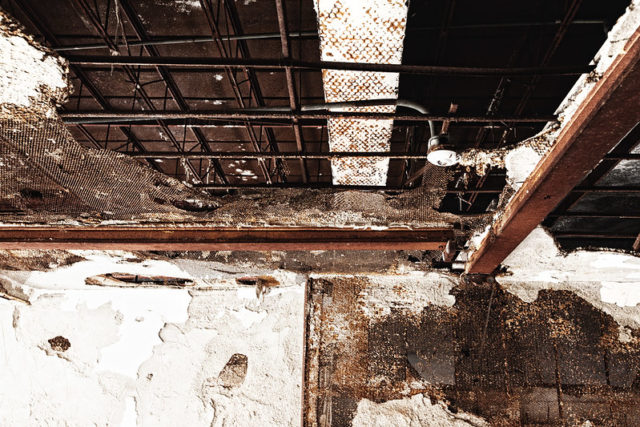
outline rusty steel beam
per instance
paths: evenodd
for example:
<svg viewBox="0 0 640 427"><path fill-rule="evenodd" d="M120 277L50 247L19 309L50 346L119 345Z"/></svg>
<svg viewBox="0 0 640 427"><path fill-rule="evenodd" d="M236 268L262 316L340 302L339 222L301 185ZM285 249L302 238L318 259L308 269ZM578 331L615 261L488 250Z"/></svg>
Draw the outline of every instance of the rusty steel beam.
<svg viewBox="0 0 640 427"><path fill-rule="evenodd" d="M28 227L0 227L0 249L6 250L25 249L48 249L141 250L247 250L253 251L288 250L443 250L449 240L454 239L454 230L445 228L408 230L404 229L374 230L327 228L250 228L246 229L203 227Z"/></svg>
<svg viewBox="0 0 640 427"><path fill-rule="evenodd" d="M640 92L640 28L636 30L620 54L592 89L574 116L562 128L552 149L540 162L529 177L507 205L503 213L492 226L488 234L470 258L466 266L466 273L492 273L500 264L544 219L600 161L640 120L640 107L638 103Z"/></svg>
<svg viewBox="0 0 640 427"><path fill-rule="evenodd" d="M122 152L122 153L134 158L173 159L203 159L207 158L228 159L250 159L269 158L292 159L325 159L351 157L374 157L400 159L412 159L427 160L427 154L417 153L373 152L270 152L263 152L259 153L243 151L224 151L204 153L198 152L189 152L181 153L166 151L148 151L144 153L134 152Z"/></svg>
<svg viewBox="0 0 640 427"><path fill-rule="evenodd" d="M275 0L279 27L281 38L282 55L286 59L291 59L291 52L288 28L286 14L286 8L283 0ZM285 67L285 73L287 86L287 90L289 97L289 105L292 111L296 111L300 108L292 68L290 67ZM296 142L297 151L304 152L304 143L301 129L299 125L298 119L294 118L292 126ZM309 178L306 163L303 159L299 159L303 182L308 182Z"/></svg>
<svg viewBox="0 0 640 427"><path fill-rule="evenodd" d="M594 66L526 67L487 67L390 64L326 61L305 61L288 58L273 59L269 58L237 58L225 57L221 58L205 57L175 57L171 56L159 57L133 56L103 56L75 55L66 57L70 64L88 66L129 66L152 67L160 66L169 67L216 69L223 68L267 70L268 71L292 69L299 70L321 70L325 69L351 71L386 72L404 74L444 76L477 77L551 75L557 76L568 75L579 75L593 71Z"/></svg>
<svg viewBox="0 0 640 427"><path fill-rule="evenodd" d="M393 113L334 111L309 111L301 112L275 111L264 108L204 111L192 112L166 111L139 111L135 112L113 111L60 112L60 117L68 124L107 124L113 122L121 122L132 123L137 121L186 119L195 120L231 119L238 120L271 119L291 120L295 119L308 120L324 120L334 118L341 118L379 120L397 120L411 122L445 121L455 122L486 123L541 123L556 122L556 117L552 115L520 117L508 116L468 116L444 114L415 114Z"/></svg>

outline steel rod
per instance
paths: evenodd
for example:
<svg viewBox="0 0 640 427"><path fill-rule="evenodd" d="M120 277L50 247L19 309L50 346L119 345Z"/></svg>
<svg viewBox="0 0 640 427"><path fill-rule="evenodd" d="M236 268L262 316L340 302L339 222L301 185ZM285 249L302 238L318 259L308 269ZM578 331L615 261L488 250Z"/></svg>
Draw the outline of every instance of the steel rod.
<svg viewBox="0 0 640 427"><path fill-rule="evenodd" d="M216 40L210 36L176 36L172 37L155 38L143 41L131 40L120 47L127 47L185 44L213 42ZM458 29L468 30L473 29L512 28L540 26L552 26L560 24L561 21L550 21L546 22L526 22L464 25L455 25L447 27L449 30ZM236 35L221 35L221 39L227 41L232 41L271 40L280 38L280 33L260 33ZM91 44L82 44L65 46L61 46L54 49L59 52L101 49L109 49L109 47L103 43L95 43ZM293 31L289 32L289 38L318 38L318 33L314 30L309 31ZM606 21L598 20L574 20L571 24L596 25L604 25ZM420 32L441 30L439 26L431 27L419 27L407 30L409 32ZM74 35L74 37L85 38L82 36Z"/></svg>
<svg viewBox="0 0 640 427"><path fill-rule="evenodd" d="M131 157L136 158L173 159L206 159L210 158L225 159L254 159L269 158L292 159L325 159L349 157L371 157L401 159L409 159L426 160L427 154L398 153L390 152L260 152L260 153L244 151L236 152L188 152L184 153L172 152L146 152L142 153L136 152L128 152L122 153Z"/></svg>
<svg viewBox="0 0 640 427"><path fill-rule="evenodd" d="M288 120L299 119L303 120L339 118L344 118L378 120L397 120L414 122L442 121L447 120L451 122L512 123L546 123L556 121L556 117L552 115L521 117L505 116L461 116L444 114L440 115L421 115L396 113L318 111L300 112L285 112L264 110L251 109L189 112L169 111L148 111L135 113L119 111L61 112L60 115L66 123L72 124L125 123L153 120L191 119L196 120L229 119L241 120L262 119L284 119Z"/></svg>
<svg viewBox="0 0 640 427"><path fill-rule="evenodd" d="M406 188L391 186L348 185L334 185L328 182L316 182L306 183L289 182L285 183L263 184L204 184L194 184L193 187L204 190L253 190L276 189L319 189L373 191L407 191ZM450 189L444 190L448 194L465 194L474 191L487 194L498 194L502 192L503 188L485 188L478 190Z"/></svg>
<svg viewBox="0 0 640 427"><path fill-rule="evenodd" d="M316 70L324 69L399 73L404 74L479 76L520 76L543 75L578 75L588 73L594 69L594 65L580 66L529 67L513 67L507 68L485 67L444 66L424 65L367 63L322 61L305 61L288 58L269 59L265 58L225 58L203 57L157 57L135 56L86 56L67 56L68 61L72 64L87 66L132 66L149 67L162 66L169 67L178 66L184 68L247 68L271 70L299 69Z"/></svg>

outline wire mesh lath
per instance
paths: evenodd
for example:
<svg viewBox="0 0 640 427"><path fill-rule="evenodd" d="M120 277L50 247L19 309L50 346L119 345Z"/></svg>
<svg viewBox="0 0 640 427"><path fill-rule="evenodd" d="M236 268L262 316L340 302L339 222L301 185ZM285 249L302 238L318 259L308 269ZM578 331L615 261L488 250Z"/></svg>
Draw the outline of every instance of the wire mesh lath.
<svg viewBox="0 0 640 427"><path fill-rule="evenodd" d="M182 206L186 200L202 199L203 195L193 191L176 180L148 168L134 160L111 151L86 149L77 143L59 119L31 118L0 118L0 195L3 211L28 213L32 215L40 213L91 214L116 218L134 216L149 213L185 212L176 206Z"/></svg>
<svg viewBox="0 0 640 427"><path fill-rule="evenodd" d="M62 215L70 219L87 216L102 219L144 219L185 221L205 219L213 224L236 225L260 225L315 226L408 225L420 227L448 224L453 220L447 215L436 211L453 173L445 168L432 167L426 169L422 186L410 191L396 193L297 189L267 190L247 198L244 194L217 197L197 192L182 183L130 158L112 151L85 148L78 143L59 119L45 119L40 115L32 117L25 114L0 119L0 211L5 219L19 216L21 221L45 221L55 215Z"/></svg>

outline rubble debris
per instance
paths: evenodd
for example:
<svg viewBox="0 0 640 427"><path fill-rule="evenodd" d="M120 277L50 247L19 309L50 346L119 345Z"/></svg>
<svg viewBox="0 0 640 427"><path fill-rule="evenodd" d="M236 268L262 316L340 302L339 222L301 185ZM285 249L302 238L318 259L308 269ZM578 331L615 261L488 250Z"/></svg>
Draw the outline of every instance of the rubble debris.
<svg viewBox="0 0 640 427"><path fill-rule="evenodd" d="M453 413L441 402L432 402L430 398L421 394L417 394L409 398L394 400L378 403L365 399L358 402L356 414L353 420L353 427L381 427L394 426L421 427L425 426L434 427L473 427L489 426L484 420L476 416L459 412Z"/></svg>
<svg viewBox="0 0 640 427"><path fill-rule="evenodd" d="M222 386L229 389L240 387L244 381L247 373L248 359L246 355L237 353L231 356L231 357L218 376L218 383Z"/></svg>
<svg viewBox="0 0 640 427"><path fill-rule="evenodd" d="M71 346L71 345L68 339L62 336L57 336L48 340L52 350L57 351L64 352L68 350Z"/></svg>

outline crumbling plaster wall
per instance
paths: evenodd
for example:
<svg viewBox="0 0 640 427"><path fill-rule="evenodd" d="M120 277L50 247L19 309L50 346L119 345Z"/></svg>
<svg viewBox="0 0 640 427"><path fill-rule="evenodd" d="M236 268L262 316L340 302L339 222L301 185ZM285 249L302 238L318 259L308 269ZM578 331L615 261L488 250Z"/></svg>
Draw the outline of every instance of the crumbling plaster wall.
<svg viewBox="0 0 640 427"><path fill-rule="evenodd" d="M281 286L257 297L254 287L241 287L235 283L234 275L189 262L178 265L164 261L142 260L129 253L77 252L84 260L56 268L55 263L41 271L1 271L0 282L7 292L15 296L15 300L0 299L0 425L67 425L71 426L102 425L148 426L299 425L301 398L304 285L295 273L275 274ZM122 272L144 275L162 275L195 279L190 289L101 287L84 285L85 278L105 272ZM232 370L232 376L219 374L235 353L247 356L246 377Z"/></svg>
<svg viewBox="0 0 640 427"><path fill-rule="evenodd" d="M354 277L346 274L318 274L261 267L251 263L208 261L111 251L33 252L11 251L8 257L17 261L0 267L0 292L14 299L0 299L0 425L243 425L300 425L301 410L305 284L309 277ZM640 325L640 259L615 252L579 252L563 256L549 235L539 229L506 260L507 272L495 278L500 285L526 302L534 301L541 289L567 289L615 318L620 325L619 340L628 343L640 339L636 330ZM393 309L419 313L425 306L453 307L461 280L452 273L414 270L404 263L401 269L392 266L385 272L357 274L372 284L361 296L362 305L356 307L365 317L378 322ZM465 414L453 414L441 404L408 394L403 399L379 403L361 400L354 421L363 425L376 419L419 425L427 420L434 422L479 425L483 422ZM86 277L114 272L187 278L193 282L184 288L87 286ZM235 353L248 356L247 373L240 385L229 387L221 372ZM238 285L238 277L272 277L279 285L257 295L255 287ZM68 340L69 348L48 342L57 336ZM283 261L287 253L277 254Z"/></svg>

